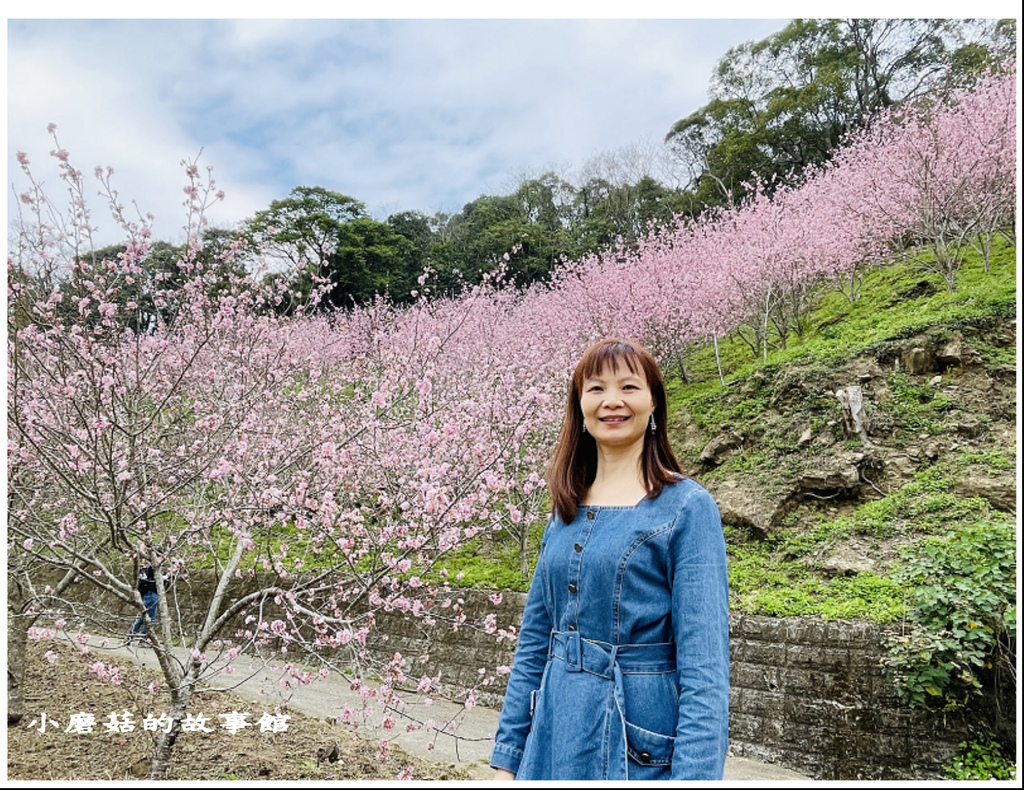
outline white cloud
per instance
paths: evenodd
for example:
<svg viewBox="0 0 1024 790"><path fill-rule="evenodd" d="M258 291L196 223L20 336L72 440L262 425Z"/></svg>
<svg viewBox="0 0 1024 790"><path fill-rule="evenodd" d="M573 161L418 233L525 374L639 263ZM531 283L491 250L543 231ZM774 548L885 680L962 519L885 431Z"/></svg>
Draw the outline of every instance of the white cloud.
<svg viewBox="0 0 1024 790"><path fill-rule="evenodd" d="M96 165L114 167L114 185L122 202L137 204L141 212L157 215L157 235L180 241L185 215L182 189L186 179L180 161L197 157L204 144L188 133L188 100L173 101L175 74L183 74L174 64L183 53L166 30L147 30L144 38L134 26L84 24L79 28L70 23L54 23L41 36L37 29L22 43L12 31L9 54L8 142L11 161L17 149L27 152L36 175L48 184L51 200L62 192L49 152L54 146L45 129L50 122L56 123L60 145L70 151L72 165L85 173L89 197L98 187L91 174ZM235 200L246 207L239 214L218 207L211 212L211 221L229 223L244 213L266 206L268 191L256 185L248 186L244 177L236 181L235 192L260 192L258 199ZM97 201L92 218L105 242L120 238L101 201ZM200 161L209 164L212 158L208 151Z"/></svg>
<svg viewBox="0 0 1024 790"><path fill-rule="evenodd" d="M645 139L660 139L672 123L703 103L712 66L729 46L779 30L785 22L662 20L573 21L315 20L282 21L142 20L10 22L8 40L8 157L14 180L13 152L25 149L36 166L45 165L51 144L44 131L51 120L79 168L89 173L95 164L114 165L121 194L158 216L157 236L176 239L182 221L180 160L200 151L229 199L210 216L223 225L241 219L300 184L319 184L363 200L373 212L403 208L456 210L485 191L506 188L507 173L565 163L580 164L595 153Z"/></svg>

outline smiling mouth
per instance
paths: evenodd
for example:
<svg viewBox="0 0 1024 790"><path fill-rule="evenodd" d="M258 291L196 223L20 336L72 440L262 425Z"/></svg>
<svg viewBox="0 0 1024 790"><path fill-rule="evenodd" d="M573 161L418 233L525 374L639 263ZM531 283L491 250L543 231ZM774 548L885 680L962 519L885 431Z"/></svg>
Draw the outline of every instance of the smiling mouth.
<svg viewBox="0 0 1024 790"><path fill-rule="evenodd" d="M612 417L599 418L599 422L610 423L620 423L625 421L629 418L625 416L610 416Z"/></svg>

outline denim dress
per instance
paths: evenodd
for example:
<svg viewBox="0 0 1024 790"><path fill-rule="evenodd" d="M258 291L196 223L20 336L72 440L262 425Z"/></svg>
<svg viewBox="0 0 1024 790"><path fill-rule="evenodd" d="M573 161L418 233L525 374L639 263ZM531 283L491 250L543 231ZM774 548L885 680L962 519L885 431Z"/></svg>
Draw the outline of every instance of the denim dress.
<svg viewBox="0 0 1024 790"><path fill-rule="evenodd" d="M718 508L706 490L690 479L667 485L657 499L644 499L634 507L580 506L576 519L568 525L554 515L545 529L540 556L527 599L522 626L495 739L490 765L516 773L516 780L722 779L728 741L729 659L728 634L728 592L725 548Z"/></svg>

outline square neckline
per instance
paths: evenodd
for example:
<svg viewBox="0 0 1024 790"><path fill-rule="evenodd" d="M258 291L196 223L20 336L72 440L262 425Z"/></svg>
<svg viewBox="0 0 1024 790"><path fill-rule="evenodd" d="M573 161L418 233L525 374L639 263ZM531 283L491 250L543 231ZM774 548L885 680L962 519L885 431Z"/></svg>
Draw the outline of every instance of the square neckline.
<svg viewBox="0 0 1024 790"><path fill-rule="evenodd" d="M646 495L633 505L616 505L594 504L581 504L578 508L590 510L632 510L637 509L643 502L648 500L648 495Z"/></svg>
<svg viewBox="0 0 1024 790"><path fill-rule="evenodd" d="M634 510L640 507L646 501L650 500L649 494L645 494L640 500L633 505L613 505L591 504L579 503L578 508L583 509L602 510ZM676 474L676 479L675 483L688 479L684 475Z"/></svg>

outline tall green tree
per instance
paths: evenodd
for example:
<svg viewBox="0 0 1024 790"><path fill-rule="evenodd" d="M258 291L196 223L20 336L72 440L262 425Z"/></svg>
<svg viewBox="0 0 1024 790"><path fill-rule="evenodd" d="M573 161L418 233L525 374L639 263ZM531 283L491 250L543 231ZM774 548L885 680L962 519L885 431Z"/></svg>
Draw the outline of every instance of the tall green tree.
<svg viewBox="0 0 1024 790"><path fill-rule="evenodd" d="M665 138L691 173L690 188L699 207L731 203L744 195L754 174L768 180L798 174L808 165L825 161L847 133L861 125L874 111L962 82L1005 49L1006 24L944 19L797 19L770 37L734 47L719 61L711 81L709 103L674 124Z"/></svg>
<svg viewBox="0 0 1024 790"><path fill-rule="evenodd" d="M297 266L314 265L318 270L324 268L329 260L342 226L352 220L368 217L365 204L349 196L318 186L297 186L290 191L288 198L273 201L267 209L258 212L243 224L243 232L260 250L269 250Z"/></svg>
<svg viewBox="0 0 1024 790"><path fill-rule="evenodd" d="M389 293L396 301L406 300L414 286L418 264L415 243L391 224L378 222L369 217L364 203L349 196L318 186L299 186L290 191L288 198L273 201L269 208L258 212L244 224L244 233L256 250L278 256L289 263L296 274L288 289L294 301L307 296L318 279L326 281L327 289L322 302L324 306L345 307L366 302L377 294Z"/></svg>
<svg viewBox="0 0 1024 790"><path fill-rule="evenodd" d="M336 246L329 260L328 274L333 284L327 300L335 306L348 306L353 303L360 304L372 299L376 294L387 294L396 302L407 301L416 285L417 269L414 243L398 232L391 225L367 218L360 218L344 224L338 234Z"/></svg>

